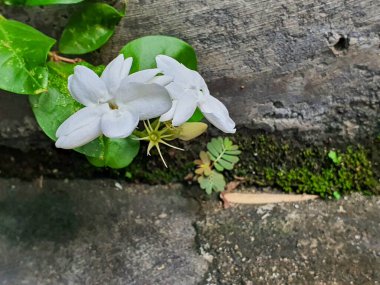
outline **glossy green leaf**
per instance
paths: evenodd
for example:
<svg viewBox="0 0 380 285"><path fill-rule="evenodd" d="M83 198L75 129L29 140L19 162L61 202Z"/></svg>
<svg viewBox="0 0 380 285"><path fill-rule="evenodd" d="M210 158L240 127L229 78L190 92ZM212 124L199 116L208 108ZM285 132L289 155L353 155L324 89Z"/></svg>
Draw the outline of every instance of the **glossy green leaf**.
<svg viewBox="0 0 380 285"><path fill-rule="evenodd" d="M192 116L188 121L189 122L200 122L204 117L204 116L201 111L197 108L196 109L196 110Z"/></svg>
<svg viewBox="0 0 380 285"><path fill-rule="evenodd" d="M146 69L156 68L156 63L155 59L157 55L166 55L171 57L193 70L197 70L197 61L194 49L187 43L177 38L166 36L154 35L156 36L147 36L139 38L130 42L121 49L121 53L126 57L133 57L133 63L131 72L134 72Z"/></svg>
<svg viewBox="0 0 380 285"><path fill-rule="evenodd" d="M105 44L113 34L116 26L119 22L123 15L123 14L111 6L103 3L94 3L92 4L88 4L82 9L72 15L67 26L64 30L59 43L59 51L65 54L84 54L96 50Z"/></svg>
<svg viewBox="0 0 380 285"><path fill-rule="evenodd" d="M199 182L201 188L205 190L207 194L211 194L213 190L217 192L221 192L223 191L226 184L225 180L223 175L213 170L209 176L200 176L198 179L198 184Z"/></svg>
<svg viewBox="0 0 380 285"><path fill-rule="evenodd" d="M140 145L140 141L134 139L130 137L123 139L109 139L104 137L105 145L104 153L102 157L98 158L92 157L87 157L90 162L95 166L99 167L103 167L107 166L116 169L124 168L130 164L138 153Z"/></svg>
<svg viewBox="0 0 380 285"><path fill-rule="evenodd" d="M68 76L72 74L75 66L74 64L50 62L47 64L49 72L49 80L48 91L43 93L38 96L31 96L29 97L32 109L40 126L43 130L52 140L56 140L55 133L59 126L71 115L83 107L82 105L73 99L68 90L67 83ZM91 148L91 152L95 156L100 156L102 147L95 148ZM91 67L89 64L81 63Z"/></svg>
<svg viewBox="0 0 380 285"><path fill-rule="evenodd" d="M48 53L55 42L55 40L43 34L31 27L22 23L15 21L6 19L0 16L0 89L6 90L14 93L23 94L39 94L46 91L48 82L48 71L46 65L46 61Z"/></svg>
<svg viewBox="0 0 380 285"><path fill-rule="evenodd" d="M156 68L156 63L155 59L157 55L166 55L171 57L193 70L197 70L197 58L194 49L187 43L174 37L155 35L153 36L145 36L132 41L122 48L121 52L126 57L133 57L133 64L131 69L131 73L145 69ZM204 116L198 108L197 108L194 114L188 121L191 122L198 122L202 120Z"/></svg>
<svg viewBox="0 0 380 285"><path fill-rule="evenodd" d="M52 140L56 140L55 133L59 126L70 116L83 107L80 103L76 102L71 96L67 87L67 79L69 75L73 73L75 65L71 64L50 62L48 63L49 71L49 82L48 91L38 96L30 96L30 102L34 113L38 123L42 129ZM101 136L89 143L74 150L86 155L93 164L99 166L107 166L115 168L119 168L126 167L133 159L136 155L139 149L139 141L132 140L131 138L121 139L109 139ZM100 74L105 66L95 67L85 63L79 63L93 69L96 73Z"/></svg>

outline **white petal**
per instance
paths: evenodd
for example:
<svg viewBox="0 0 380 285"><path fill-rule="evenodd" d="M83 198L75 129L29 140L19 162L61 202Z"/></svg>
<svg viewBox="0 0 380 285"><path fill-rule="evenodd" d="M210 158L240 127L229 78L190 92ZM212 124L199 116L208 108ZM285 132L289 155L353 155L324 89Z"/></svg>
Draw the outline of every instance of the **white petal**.
<svg viewBox="0 0 380 285"><path fill-rule="evenodd" d="M172 102L169 94L167 90L163 87L157 84L123 83L116 98L116 102L119 107L123 109L125 108L131 110L139 116L140 120L144 120L153 118L158 117L167 112L172 106Z"/></svg>
<svg viewBox="0 0 380 285"><path fill-rule="evenodd" d="M127 77L130 71L132 65L133 59L134 58L130 57L124 60L124 56L121 54L109 63L103 72L101 76L101 78L105 83L108 89L111 93L115 92L120 85L121 81Z"/></svg>
<svg viewBox="0 0 380 285"><path fill-rule="evenodd" d="M235 123L230 117L227 109L224 104L214 97L208 94L199 104L199 106L206 119L216 127L226 133L235 133L236 131L235 127Z"/></svg>
<svg viewBox="0 0 380 285"><path fill-rule="evenodd" d="M56 147L59 148L68 149L72 149L83 146L92 141L101 135L100 126L100 121L95 122L94 120L93 122L84 128L82 129L78 129L66 136L59 137L55 144Z"/></svg>
<svg viewBox="0 0 380 285"><path fill-rule="evenodd" d="M104 83L92 70L84 66L78 66L74 67L74 74L68 77L68 88L71 94L75 100L84 105L88 106L96 104L103 103L110 99L110 96Z"/></svg>
<svg viewBox="0 0 380 285"><path fill-rule="evenodd" d="M101 117L103 113L107 111L109 108L107 104L101 104L103 105L92 106L83 108L78 111L72 115L62 123L56 132L56 137L64 136L68 135L78 129L80 129L88 125L93 121Z"/></svg>
<svg viewBox="0 0 380 285"><path fill-rule="evenodd" d="M185 89L179 84L175 82L171 82L171 83L166 86L165 86L168 91L170 95L173 100L180 100L185 94Z"/></svg>
<svg viewBox="0 0 380 285"><path fill-rule="evenodd" d="M129 136L138 125L139 118L137 114L133 112L126 110L111 110L103 115L101 122L101 127L102 133L106 136L110 138L124 138Z"/></svg>
<svg viewBox="0 0 380 285"><path fill-rule="evenodd" d="M202 90L204 92L208 95L209 95L209 91L206 83L202 76L196 71L191 70L192 76L191 83L192 81L192 87L198 90Z"/></svg>
<svg viewBox="0 0 380 285"><path fill-rule="evenodd" d="M174 79L170 76L162 75L158 76L156 76L147 83L154 83L158 84L162 86L166 86L172 82L173 80Z"/></svg>
<svg viewBox="0 0 380 285"><path fill-rule="evenodd" d="M158 69L146 69L148 70L144 70L136 72L132 74L127 77L127 81L131 83L133 82L138 83L149 83L147 82L151 80L161 71Z"/></svg>
<svg viewBox="0 0 380 285"><path fill-rule="evenodd" d="M172 101L172 105L171 109L160 117L160 121L163 122L172 120L174 115L175 110L178 103L177 99Z"/></svg>
<svg viewBox="0 0 380 285"><path fill-rule="evenodd" d="M57 148L71 149L82 146L88 143L93 140L101 134L100 127L100 121L102 113L104 108L96 106L98 107L86 107L82 109L75 113L64 122L57 130L56 135L58 138L55 144Z"/></svg>
<svg viewBox="0 0 380 285"><path fill-rule="evenodd" d="M175 82L182 85L186 87L188 87L192 85L194 80L193 71L189 69L174 59L168 56L164 55L158 55L156 58L157 67L161 70L164 75L171 76Z"/></svg>
<svg viewBox="0 0 380 285"><path fill-rule="evenodd" d="M196 109L197 105L197 100L192 91L186 91L184 95L177 103L172 122L173 126L178 126L186 122L194 113Z"/></svg>

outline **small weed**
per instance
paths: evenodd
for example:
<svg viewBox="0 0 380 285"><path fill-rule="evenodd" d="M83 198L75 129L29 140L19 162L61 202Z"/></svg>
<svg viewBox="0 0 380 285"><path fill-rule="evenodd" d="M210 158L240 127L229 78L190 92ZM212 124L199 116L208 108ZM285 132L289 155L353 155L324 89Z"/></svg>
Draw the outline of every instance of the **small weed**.
<svg viewBox="0 0 380 285"><path fill-rule="evenodd" d="M193 162L198 166L195 172L200 187L206 191L206 193L210 195L212 191L219 192L223 191L226 185L225 178L223 174L223 170L232 170L234 166L239 160L239 156L241 152L236 144L235 146L229 138L223 138L219 137L211 140L207 145L207 152L201 151L199 156L201 158Z"/></svg>

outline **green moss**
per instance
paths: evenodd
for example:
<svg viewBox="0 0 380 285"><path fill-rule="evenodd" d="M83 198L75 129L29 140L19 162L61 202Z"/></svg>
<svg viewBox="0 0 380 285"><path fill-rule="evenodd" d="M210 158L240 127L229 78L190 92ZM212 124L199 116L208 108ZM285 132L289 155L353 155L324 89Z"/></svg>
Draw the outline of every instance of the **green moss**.
<svg viewBox="0 0 380 285"><path fill-rule="evenodd" d="M380 192L375 178L378 174L371 161L377 161L376 144L369 144L368 150L358 145L335 151L335 155L339 158L334 161L329 157L330 147L311 145L306 145L297 141L269 135L261 135L257 136L242 134L230 138L238 144L242 152L239 162L232 171L226 173L226 181L232 181L235 175L245 177L247 185L266 186L276 187L287 192L318 194L323 197L335 197L355 191L359 191L367 194ZM156 154L146 158L144 149L127 169L129 179L154 184L174 182L172 181L183 182L186 175L193 172L194 168L193 161L197 158L200 151L206 149L205 143L212 138L204 138L200 141L195 141L185 147L186 151L166 152L165 157L168 165L166 169Z"/></svg>
<svg viewBox="0 0 380 285"><path fill-rule="evenodd" d="M239 164L233 174L246 177L249 184L253 184L261 186L275 186L287 192L318 194L322 197L338 197L342 194L346 194L355 191L367 194L377 192L377 184L368 152L362 146L351 146L341 151L334 151L335 159L329 157L330 150L322 147L314 146L306 146L298 145L294 142L287 142L277 138L266 136L261 136L251 140L245 137L239 137L235 139L239 144L244 153Z"/></svg>

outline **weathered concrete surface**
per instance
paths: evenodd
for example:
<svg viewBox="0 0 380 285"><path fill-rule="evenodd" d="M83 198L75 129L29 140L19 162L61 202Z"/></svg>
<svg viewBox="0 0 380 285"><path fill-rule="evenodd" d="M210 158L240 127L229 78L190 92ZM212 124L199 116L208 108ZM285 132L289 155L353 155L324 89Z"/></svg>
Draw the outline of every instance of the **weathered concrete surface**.
<svg viewBox="0 0 380 285"><path fill-rule="evenodd" d="M202 278L207 269L207 262L197 253L195 245L195 231L192 225L200 206L193 199L186 199L181 196L181 187L177 186L148 187L124 184L122 189L112 181L93 181L77 180L73 181L53 180L26 182L15 179L8 180L0 179L0 284L116 284L197 284Z"/></svg>
<svg viewBox="0 0 380 285"><path fill-rule="evenodd" d="M322 141L330 137L336 140L352 140L376 136L380 131L380 4L378 0L347 1L335 0L331 1L321 0L314 1L292 0L238 0L188 0L184 1L168 0L129 0L127 12L110 43L92 56L95 61L106 63L116 56L122 46L132 39L149 34L162 34L175 36L186 40L196 48L199 59L199 68L208 83L213 94L226 103L239 127L261 130L298 133L298 138ZM9 138L9 133L24 140L25 144L34 143L39 136L28 107L26 97L22 96L12 99L7 95L1 94L1 106L0 121L8 120L0 126L0 144L12 145L15 141ZM31 24L49 35L58 38L67 18L78 6L62 6L53 7L13 8L1 7L0 11L6 16ZM16 118L8 113L18 113ZM21 133L20 128L27 128Z"/></svg>
<svg viewBox="0 0 380 285"><path fill-rule="evenodd" d="M198 55L200 71L205 77L213 94L222 99L228 106L237 123L251 128L283 131L294 130L302 131L304 136L309 133L319 134L318 141L330 135L353 138L357 135L363 137L380 131L379 121L380 117L380 2L376 0L355 1L295 0L243 0L235 1L227 0L145 1L131 0L128 5L127 14L111 42L102 52L105 61L109 61L120 49L128 41L147 34L161 34L172 35L186 40L195 47Z"/></svg>
<svg viewBox="0 0 380 285"><path fill-rule="evenodd" d="M147 186L121 183L117 185L111 180L36 180L31 182L14 179L0 179L0 284L137 284L343 284L380 284L380 278L380 233L380 198L354 195L338 202L334 201L316 201L300 204L254 206L237 207L223 210L215 199L197 202L190 197L200 197L200 190L196 188L189 189L179 185L163 186Z"/></svg>
<svg viewBox="0 0 380 285"><path fill-rule="evenodd" d="M369 198L355 194L338 202L315 201L296 204L254 206L243 206L222 210L216 204L214 208L208 207L204 212L205 218L196 224L201 251L213 262L202 284L319 284L335 284L339 285L354 284L380 284L380 220L379 216L380 206L380 199L376 197Z"/></svg>

